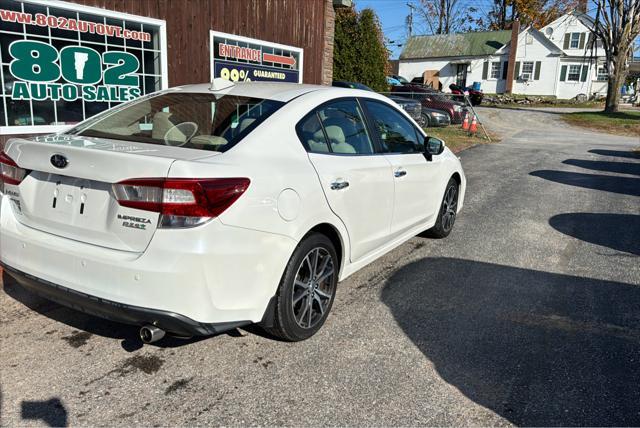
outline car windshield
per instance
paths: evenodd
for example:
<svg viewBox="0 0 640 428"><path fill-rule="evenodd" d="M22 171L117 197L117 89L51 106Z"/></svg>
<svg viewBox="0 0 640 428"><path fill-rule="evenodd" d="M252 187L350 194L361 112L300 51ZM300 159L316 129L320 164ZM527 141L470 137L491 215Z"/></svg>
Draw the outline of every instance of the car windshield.
<svg viewBox="0 0 640 428"><path fill-rule="evenodd" d="M285 103L277 101L228 95L222 96L204 93L165 93L137 101L108 111L85 122L67 132L72 135L104 138L223 152L235 144Z"/></svg>

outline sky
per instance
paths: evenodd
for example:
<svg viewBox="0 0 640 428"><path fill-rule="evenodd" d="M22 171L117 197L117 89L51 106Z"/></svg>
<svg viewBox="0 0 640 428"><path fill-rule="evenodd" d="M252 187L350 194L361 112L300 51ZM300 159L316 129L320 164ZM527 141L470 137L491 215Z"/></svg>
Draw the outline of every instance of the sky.
<svg viewBox="0 0 640 428"><path fill-rule="evenodd" d="M388 39L397 43L404 43L408 34L405 20L410 11L406 0L356 0L355 3L357 10L361 10L365 8L371 8L376 12L381 22L382 28L385 35ZM391 59L397 59L403 47L391 44L388 47L392 50Z"/></svg>

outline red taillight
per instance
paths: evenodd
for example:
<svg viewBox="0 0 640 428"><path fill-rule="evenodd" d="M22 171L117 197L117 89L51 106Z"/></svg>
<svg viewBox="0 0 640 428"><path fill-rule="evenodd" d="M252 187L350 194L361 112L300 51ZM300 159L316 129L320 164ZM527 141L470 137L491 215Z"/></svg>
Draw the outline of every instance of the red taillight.
<svg viewBox="0 0 640 428"><path fill-rule="evenodd" d="M1 191L4 191L4 184L18 185L22 182L26 175L26 170L21 168L9 157L4 152L0 152L0 180L2 187Z"/></svg>
<svg viewBox="0 0 640 428"><path fill-rule="evenodd" d="M152 178L126 180L113 185L113 190L119 205L127 207L161 213L160 227L185 227L198 225L211 218L219 216L237 200L246 190L251 182L248 178L214 178L208 179Z"/></svg>

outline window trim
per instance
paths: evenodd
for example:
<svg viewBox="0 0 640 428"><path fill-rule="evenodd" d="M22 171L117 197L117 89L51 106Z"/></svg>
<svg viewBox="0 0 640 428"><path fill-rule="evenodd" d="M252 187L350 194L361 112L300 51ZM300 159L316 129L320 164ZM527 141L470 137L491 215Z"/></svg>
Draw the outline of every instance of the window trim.
<svg viewBox="0 0 640 428"><path fill-rule="evenodd" d="M601 65L597 67L596 72L596 81L601 82L607 82L608 80L609 74L607 70L605 65ZM604 73L600 73L600 69L604 71Z"/></svg>
<svg viewBox="0 0 640 428"><path fill-rule="evenodd" d="M167 27L166 20L157 19L90 6L58 0L19 0L25 3L29 3L48 8L61 9L76 12L90 14L102 17L116 19L128 20L143 24L153 25L158 27L158 31L161 61L160 68L160 75L162 79L160 90L165 90L169 88L168 77ZM42 134L57 133L61 133L69 130L83 122L69 125L50 125L0 126L0 135ZM24 35L24 32L20 33L6 32L17 34ZM92 116L83 120L92 119Z"/></svg>
<svg viewBox="0 0 640 428"><path fill-rule="evenodd" d="M489 65L489 76L488 80L499 80L501 79L502 71L502 61L491 61ZM494 66L496 63L498 68L496 71L497 76L493 78Z"/></svg>
<svg viewBox="0 0 640 428"><path fill-rule="evenodd" d="M568 82L579 83L580 81L582 69L582 65L578 64L568 64L567 71L566 82ZM570 79L571 71L571 67L577 67L578 69L577 74L577 78L575 79Z"/></svg>
<svg viewBox="0 0 640 428"><path fill-rule="evenodd" d="M569 49L579 49L580 43L581 33L577 32L572 32L571 34L570 32L569 45ZM573 44L574 40L574 36L577 36L576 42L576 46L574 48Z"/></svg>
<svg viewBox="0 0 640 428"><path fill-rule="evenodd" d="M358 97L347 96L349 97L341 97L332 99L319 104L306 114L296 123L295 128L296 134L303 147L308 154L338 156L361 157L375 156L385 154L382 152L377 139L372 133L372 129L370 125L370 121L365 107L360 102ZM337 153L333 152L330 144L328 144L329 152L317 152L311 151L307 143L301 133L301 125L312 115L317 115L319 110L327 106L340 101L355 101L363 116L363 122L372 144L373 153ZM325 142L328 142L328 137L321 119L318 117L325 138Z"/></svg>
<svg viewBox="0 0 640 428"><path fill-rule="evenodd" d="M527 79L525 80L532 81L534 76L535 70L535 61L523 61L521 64L521 68L520 77L524 77L526 73L527 74L529 75ZM530 72L526 72L524 71L526 63L527 64L531 64L531 70Z"/></svg>

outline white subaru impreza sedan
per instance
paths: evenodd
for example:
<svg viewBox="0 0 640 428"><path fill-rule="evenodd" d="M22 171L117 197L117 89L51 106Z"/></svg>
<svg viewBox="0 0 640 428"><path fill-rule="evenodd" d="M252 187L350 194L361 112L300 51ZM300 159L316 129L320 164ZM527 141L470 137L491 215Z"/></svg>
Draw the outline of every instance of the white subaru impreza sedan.
<svg viewBox="0 0 640 428"><path fill-rule="evenodd" d="M212 83L157 92L103 112L68 131L51 136L10 140L0 156L2 195L0 210L0 261L6 272L24 287L48 299L96 316L139 326L142 341L154 342L166 333L178 336L209 335L255 322L284 340L297 341L310 337L322 327L335 299L337 283L424 230L437 239L448 235L462 206L466 183L459 159L437 139L428 137L413 120L386 97L367 91L319 86L277 83Z"/></svg>

